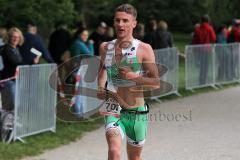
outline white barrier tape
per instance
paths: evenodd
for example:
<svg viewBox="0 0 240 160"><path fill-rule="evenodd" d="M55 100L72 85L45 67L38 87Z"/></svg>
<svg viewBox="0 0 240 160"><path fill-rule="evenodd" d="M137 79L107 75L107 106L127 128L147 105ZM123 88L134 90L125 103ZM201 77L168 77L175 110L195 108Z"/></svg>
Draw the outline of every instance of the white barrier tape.
<svg viewBox="0 0 240 160"><path fill-rule="evenodd" d="M64 93L64 87L61 82L60 78L58 76L58 80L59 94L61 99L63 100L65 105L68 105L67 100Z"/></svg>
<svg viewBox="0 0 240 160"><path fill-rule="evenodd" d="M70 107L74 105L76 102L76 97L78 94L78 89L80 85L81 78L80 73L80 69L79 69L76 75L75 79L76 81L74 94L71 100Z"/></svg>

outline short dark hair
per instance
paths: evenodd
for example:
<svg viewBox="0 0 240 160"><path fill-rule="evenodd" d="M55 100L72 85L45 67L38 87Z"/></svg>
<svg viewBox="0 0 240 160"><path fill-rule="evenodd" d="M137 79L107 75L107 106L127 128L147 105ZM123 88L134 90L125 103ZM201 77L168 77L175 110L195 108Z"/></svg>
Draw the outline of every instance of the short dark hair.
<svg viewBox="0 0 240 160"><path fill-rule="evenodd" d="M201 18L201 22L204 23L205 22L209 23L210 22L210 18L209 15L203 15Z"/></svg>
<svg viewBox="0 0 240 160"><path fill-rule="evenodd" d="M78 29L74 34L73 38L74 40L78 38L80 34L81 34L85 31L88 31L87 28L83 27L82 27L78 28Z"/></svg>
<svg viewBox="0 0 240 160"><path fill-rule="evenodd" d="M132 15L136 20L137 16L137 11L135 7L130 4L123 4L119 6L118 6L115 11L115 13L118 12L125 12Z"/></svg>

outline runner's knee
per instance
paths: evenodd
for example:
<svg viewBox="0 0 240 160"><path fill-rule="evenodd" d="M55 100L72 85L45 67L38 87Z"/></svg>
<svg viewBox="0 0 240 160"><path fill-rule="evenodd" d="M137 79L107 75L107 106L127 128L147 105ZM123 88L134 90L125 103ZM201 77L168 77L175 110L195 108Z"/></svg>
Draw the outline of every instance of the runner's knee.
<svg viewBox="0 0 240 160"><path fill-rule="evenodd" d="M127 142L129 145L136 147L143 147L145 143L145 139L140 141L135 141L131 139L128 137Z"/></svg>
<svg viewBox="0 0 240 160"><path fill-rule="evenodd" d="M116 137L121 136L120 132L117 128L113 128L106 131L106 136L110 138L111 137Z"/></svg>
<svg viewBox="0 0 240 160"><path fill-rule="evenodd" d="M121 150L119 147L113 147L109 148L108 154L108 158L111 160L120 160Z"/></svg>

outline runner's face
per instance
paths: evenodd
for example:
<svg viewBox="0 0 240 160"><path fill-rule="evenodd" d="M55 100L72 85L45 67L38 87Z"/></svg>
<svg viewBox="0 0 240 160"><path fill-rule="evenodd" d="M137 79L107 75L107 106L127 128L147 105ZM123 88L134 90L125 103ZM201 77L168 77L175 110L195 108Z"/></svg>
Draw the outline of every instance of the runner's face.
<svg viewBox="0 0 240 160"><path fill-rule="evenodd" d="M116 32L118 38L124 38L130 36L132 36L133 30L134 29L136 25L136 21L134 17L132 15L125 12L116 12L115 14L114 21L114 25Z"/></svg>

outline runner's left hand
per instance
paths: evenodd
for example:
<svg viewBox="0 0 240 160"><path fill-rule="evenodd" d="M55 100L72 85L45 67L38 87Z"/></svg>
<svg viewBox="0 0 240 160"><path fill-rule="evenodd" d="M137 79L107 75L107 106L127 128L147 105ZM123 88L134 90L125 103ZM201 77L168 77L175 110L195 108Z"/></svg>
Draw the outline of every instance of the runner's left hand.
<svg viewBox="0 0 240 160"><path fill-rule="evenodd" d="M136 75L133 71L132 73L132 69L128 66L123 66L125 67L119 67L119 74L122 79L129 79L127 80L131 79L136 78Z"/></svg>

